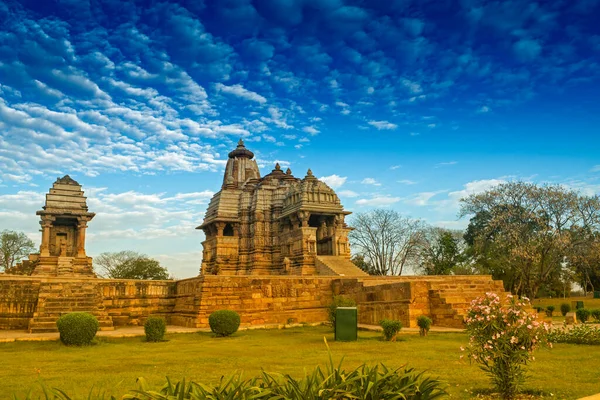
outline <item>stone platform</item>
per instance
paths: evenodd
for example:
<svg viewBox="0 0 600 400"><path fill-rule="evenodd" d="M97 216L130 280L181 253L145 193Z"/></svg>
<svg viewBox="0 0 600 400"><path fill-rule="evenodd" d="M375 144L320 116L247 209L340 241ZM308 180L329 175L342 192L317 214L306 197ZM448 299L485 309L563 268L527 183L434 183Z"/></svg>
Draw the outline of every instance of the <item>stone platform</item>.
<svg viewBox="0 0 600 400"><path fill-rule="evenodd" d="M327 310L335 294L356 299L360 324L376 325L384 318L400 320L407 328L416 327L417 316L426 315L433 319L433 325L439 327L462 328L465 311L472 299L490 291L503 293L502 281L492 281L491 276L407 276L403 277L341 276L244 276L208 275L177 281L114 280L110 279L53 277L31 277L0 275L0 330L27 330L31 332L56 332L55 322L62 314L75 311L90 312L98 317L104 330L125 326L140 326L149 315L164 317L168 324L192 328L207 328L209 314L222 308L240 312L242 327L299 323L319 323L327 321Z"/></svg>

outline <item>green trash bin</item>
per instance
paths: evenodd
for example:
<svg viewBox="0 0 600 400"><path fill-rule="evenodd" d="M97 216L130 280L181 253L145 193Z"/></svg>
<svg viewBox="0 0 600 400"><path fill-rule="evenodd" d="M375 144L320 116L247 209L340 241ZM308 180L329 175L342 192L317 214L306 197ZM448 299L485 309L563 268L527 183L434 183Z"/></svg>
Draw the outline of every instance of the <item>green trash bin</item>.
<svg viewBox="0 0 600 400"><path fill-rule="evenodd" d="M600 298L600 291L594 291L594 293L593 297L596 298Z"/></svg>
<svg viewBox="0 0 600 400"><path fill-rule="evenodd" d="M357 309L356 307L339 307L336 309L335 330L335 341L356 341L358 328Z"/></svg>

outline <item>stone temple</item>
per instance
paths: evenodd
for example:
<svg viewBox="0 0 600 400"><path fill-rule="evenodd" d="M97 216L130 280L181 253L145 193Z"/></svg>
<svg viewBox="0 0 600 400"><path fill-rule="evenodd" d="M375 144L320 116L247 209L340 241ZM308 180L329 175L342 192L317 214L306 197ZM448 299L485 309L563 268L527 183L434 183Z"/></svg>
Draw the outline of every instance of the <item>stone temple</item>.
<svg viewBox="0 0 600 400"><path fill-rule="evenodd" d="M78 183L67 175L62 178L58 178L46 196L44 208L36 213L41 219L40 224L42 228L42 237L39 256L30 257L30 261L38 263L32 275L38 275L59 276L63 275L74 276L95 276L92 267L92 258L86 255L85 246L85 238L87 223L96 215L88 211L86 198Z"/></svg>
<svg viewBox="0 0 600 400"><path fill-rule="evenodd" d="M314 177L310 169L303 179L294 177L290 169L283 173L278 163L269 174L261 177L254 155L240 140L236 149L230 152L221 189L211 200L203 223L198 228L204 231L206 239L203 243L202 273L217 275L314 275L318 272L326 272L328 267L343 267L346 273L365 275L350 263L350 249L348 239L349 228L344 221L349 212L344 210L336 193L323 182Z"/></svg>
<svg viewBox="0 0 600 400"><path fill-rule="evenodd" d="M57 331L56 320L64 313L76 311L90 312L98 318L102 330L111 330L126 325L141 325L149 315L164 317L169 324L193 327L208 327L208 316L216 310L231 309L240 313L242 326L279 326L291 323L317 324L327 321L329 305L337 294L352 298L357 302L359 323L377 325L381 319L397 319L406 327L415 327L417 318L423 314L432 318L434 326L462 327L464 316L471 300L487 292L503 293L503 283L488 276L369 276L350 262L349 228L345 219L349 212L344 210L336 193L309 170L303 178L294 177L289 169L285 172L277 165L270 173L261 177L254 155L241 141L229 155L221 188L211 200L203 222L198 228L205 232L200 276L176 281L98 279L93 272L91 258L86 255L85 243L87 224L96 215L89 211L80 185L67 175L55 182L47 195L45 204L37 214L41 219L41 244L39 254L32 254L26 262L37 265L31 276L0 274L0 329L25 329L31 332Z"/></svg>

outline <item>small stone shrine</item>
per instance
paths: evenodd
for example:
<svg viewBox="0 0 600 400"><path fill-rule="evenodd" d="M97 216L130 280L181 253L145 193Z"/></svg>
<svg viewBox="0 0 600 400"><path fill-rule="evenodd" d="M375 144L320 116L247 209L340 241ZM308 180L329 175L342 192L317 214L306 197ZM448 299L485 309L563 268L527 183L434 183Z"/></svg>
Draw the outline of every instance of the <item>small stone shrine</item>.
<svg viewBox="0 0 600 400"><path fill-rule="evenodd" d="M39 255L34 255L30 260L38 263L32 275L59 276L63 275L74 276L95 276L92 267L92 259L86 255L85 246L85 239L87 223L96 215L88 211L86 199L79 183L67 175L56 180L46 197L44 208L36 213L41 219L40 224L42 228L42 238Z"/></svg>

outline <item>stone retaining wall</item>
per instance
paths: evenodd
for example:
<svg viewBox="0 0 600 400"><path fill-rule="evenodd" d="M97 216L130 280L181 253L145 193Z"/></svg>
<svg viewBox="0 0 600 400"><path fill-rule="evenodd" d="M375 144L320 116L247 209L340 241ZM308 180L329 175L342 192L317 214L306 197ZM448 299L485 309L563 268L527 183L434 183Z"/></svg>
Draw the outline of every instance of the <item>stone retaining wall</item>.
<svg viewBox="0 0 600 400"><path fill-rule="evenodd" d="M359 323L377 325L381 319L398 319L407 327L416 327L416 318L421 315L430 316L442 326L462 327L462 318L470 298L491 291L502 291L502 283L494 281L489 276L399 277L368 277L354 278L337 276L204 276L177 281L112 280L108 279L32 277L0 275L0 329L26 329L29 321L37 310L41 283L46 286L74 287L85 282L85 286L95 285L100 309L112 319L114 326L142 324L149 315L162 315L170 324L191 327L207 327L209 314L220 309L230 309L240 313L242 326L296 323L317 323L327 321L327 309L335 294L354 298L357 302ZM61 291L54 296L69 296ZM70 304L67 300L60 304Z"/></svg>
<svg viewBox="0 0 600 400"><path fill-rule="evenodd" d="M17 278L13 279L9 278L5 279L0 278L0 330L21 329L27 329L29 321L32 318L37 306L40 282L33 280L24 280Z"/></svg>
<svg viewBox="0 0 600 400"><path fill-rule="evenodd" d="M266 277L250 276L204 276L177 282L177 298L172 320L173 324L191 327L207 327L209 313L222 309L230 309L240 313L242 326L296 323L315 323L327 321L327 308L333 296L330 277L301 277L271 276Z"/></svg>

